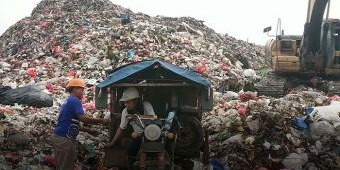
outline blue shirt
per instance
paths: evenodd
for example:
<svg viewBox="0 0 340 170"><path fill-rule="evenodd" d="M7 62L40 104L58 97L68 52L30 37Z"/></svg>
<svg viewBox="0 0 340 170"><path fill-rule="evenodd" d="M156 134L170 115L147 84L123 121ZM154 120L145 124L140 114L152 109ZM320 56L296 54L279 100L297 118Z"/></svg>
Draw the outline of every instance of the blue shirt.
<svg viewBox="0 0 340 170"><path fill-rule="evenodd" d="M79 121L77 120L77 116L83 114L85 114L80 100L77 97L70 95L64 102L61 107L59 116L57 124L54 130L54 133L59 136L66 137L73 139L77 139L76 138L79 132Z"/></svg>

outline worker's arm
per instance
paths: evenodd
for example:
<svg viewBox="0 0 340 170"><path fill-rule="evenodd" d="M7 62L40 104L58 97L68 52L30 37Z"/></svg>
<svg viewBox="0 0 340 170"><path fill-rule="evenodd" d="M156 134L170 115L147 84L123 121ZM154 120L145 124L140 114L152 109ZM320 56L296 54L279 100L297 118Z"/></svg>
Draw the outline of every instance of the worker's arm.
<svg viewBox="0 0 340 170"><path fill-rule="evenodd" d="M129 121L128 118L128 116L127 109L124 109L122 113L121 120L120 124L116 132L114 137L111 142L107 143L105 146L105 147L109 147L114 145L114 143L115 145L117 141L121 135L124 129L126 129L127 126Z"/></svg>
<svg viewBox="0 0 340 170"><path fill-rule="evenodd" d="M99 124L108 125L110 122L110 120L108 119L97 118L93 118L89 117L84 114L79 114L77 117L79 121L84 122L82 123L93 124Z"/></svg>
<svg viewBox="0 0 340 170"><path fill-rule="evenodd" d="M110 142L105 145L105 147L110 147L114 145L115 145L115 144L121 135L123 131L123 129L119 127L116 132L114 137L111 142Z"/></svg>
<svg viewBox="0 0 340 170"><path fill-rule="evenodd" d="M86 127L85 127L82 125L80 125L79 128L80 131L86 132L94 136L98 136L99 134L99 132L93 129Z"/></svg>
<svg viewBox="0 0 340 170"><path fill-rule="evenodd" d="M110 123L110 120L106 119L100 119L88 117L86 116L81 103L79 99L70 99L68 102L70 106L71 106L74 111L74 117L75 117L81 122L89 124L101 124L106 125Z"/></svg>
<svg viewBox="0 0 340 170"><path fill-rule="evenodd" d="M79 128L80 131L87 132L89 133L91 130L90 128L86 127L85 127L82 125L80 125Z"/></svg>

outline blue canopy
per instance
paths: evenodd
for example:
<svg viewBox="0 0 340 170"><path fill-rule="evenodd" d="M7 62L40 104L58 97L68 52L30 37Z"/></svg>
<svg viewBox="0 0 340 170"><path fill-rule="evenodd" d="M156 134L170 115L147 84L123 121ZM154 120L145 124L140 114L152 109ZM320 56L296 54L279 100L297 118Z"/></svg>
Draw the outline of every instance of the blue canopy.
<svg viewBox="0 0 340 170"><path fill-rule="evenodd" d="M186 82L195 84L201 86L206 87L210 87L211 83L207 80L196 73L176 66L172 64L155 59L156 60L148 60L130 64L120 67L113 71L104 81L97 85L100 88L105 88L111 85L121 83L132 83L134 82L139 83L135 80L141 81L144 80L148 81L173 82L177 81L178 82Z"/></svg>

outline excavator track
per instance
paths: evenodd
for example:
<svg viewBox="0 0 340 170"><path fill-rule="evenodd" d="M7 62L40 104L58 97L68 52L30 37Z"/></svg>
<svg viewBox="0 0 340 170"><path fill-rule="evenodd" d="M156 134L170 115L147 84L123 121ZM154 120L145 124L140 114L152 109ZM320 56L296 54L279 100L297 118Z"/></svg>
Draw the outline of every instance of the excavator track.
<svg viewBox="0 0 340 170"><path fill-rule="evenodd" d="M298 87L296 86L302 85L314 88L325 92L329 95L340 95L340 79L332 77L334 78L319 79L320 83L319 82L317 86L313 86L313 85L309 80L312 78L304 77L305 78L291 76L285 75L287 76L280 75L273 72L271 72L266 75L262 77L262 79L258 82L254 84L254 90L258 92L258 95L262 95L276 97L280 97L284 96L287 92L288 89Z"/></svg>
<svg viewBox="0 0 340 170"><path fill-rule="evenodd" d="M280 97L285 95L286 89L286 85L285 87L286 82L286 78L279 76L281 75L276 75L275 73L271 72L269 73L268 73L258 82L254 84L254 88L256 92L257 90L258 95L262 95L276 97Z"/></svg>

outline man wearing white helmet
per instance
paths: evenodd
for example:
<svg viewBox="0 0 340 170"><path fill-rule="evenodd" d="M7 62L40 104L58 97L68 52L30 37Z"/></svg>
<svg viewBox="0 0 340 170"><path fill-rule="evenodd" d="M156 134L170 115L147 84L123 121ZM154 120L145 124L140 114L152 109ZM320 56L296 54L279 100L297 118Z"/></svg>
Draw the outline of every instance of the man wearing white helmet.
<svg viewBox="0 0 340 170"><path fill-rule="evenodd" d="M124 102L125 108L122 112L121 121L120 125L114 137L110 143L106 144L106 148L114 145L117 141L121 135L123 130L127 128L128 122L128 115L135 114L149 115L155 118L156 118L152 105L148 102L144 101L145 102L141 103L140 98L140 96L137 89L133 87L131 87L124 90L122 98L119 101ZM141 141L139 138L138 140L134 140L130 146L129 145L128 154L130 156L136 156L138 152L140 147ZM134 120L130 124L133 128L135 132L140 133L144 132L143 131Z"/></svg>

